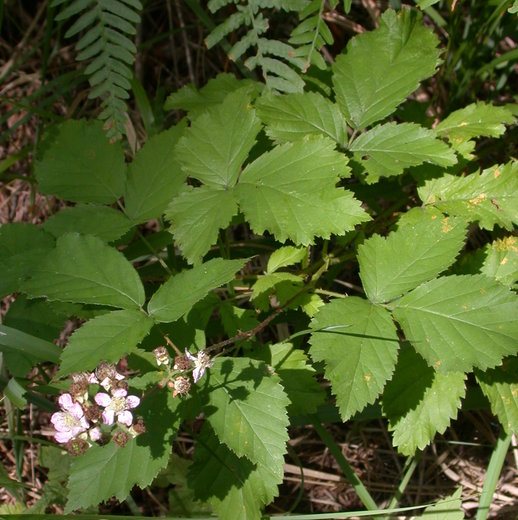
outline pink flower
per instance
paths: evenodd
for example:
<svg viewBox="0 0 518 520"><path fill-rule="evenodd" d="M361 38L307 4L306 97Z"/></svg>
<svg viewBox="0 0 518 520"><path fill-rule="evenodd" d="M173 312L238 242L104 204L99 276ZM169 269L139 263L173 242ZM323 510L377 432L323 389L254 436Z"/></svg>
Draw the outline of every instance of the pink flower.
<svg viewBox="0 0 518 520"><path fill-rule="evenodd" d="M213 363L208 355L205 350L201 350L197 353L197 357L193 356L188 350L185 350L185 355L190 361L194 363L195 367L193 371L193 379L195 384L202 378L205 373L206 369L211 367Z"/></svg>
<svg viewBox="0 0 518 520"><path fill-rule="evenodd" d="M133 414L128 410L135 408L140 404L140 400L137 396L127 395L127 390L123 388L118 388L113 391L111 396L102 392L96 394L95 401L98 405L104 407L105 409L102 414L103 423L107 425L113 425L116 416L118 422L130 427L133 421Z"/></svg>
<svg viewBox="0 0 518 520"><path fill-rule="evenodd" d="M79 403L74 402L70 394L66 393L61 395L58 401L60 406L63 411L54 413L51 417L51 421L56 431L54 437L57 443L65 444L85 431L89 428L89 424L84 416L84 411Z"/></svg>

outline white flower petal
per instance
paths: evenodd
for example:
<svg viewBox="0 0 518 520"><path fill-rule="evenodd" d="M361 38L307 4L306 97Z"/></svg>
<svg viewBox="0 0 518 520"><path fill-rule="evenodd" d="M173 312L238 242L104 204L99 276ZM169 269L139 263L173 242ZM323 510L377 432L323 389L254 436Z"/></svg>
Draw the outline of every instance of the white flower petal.
<svg viewBox="0 0 518 520"><path fill-rule="evenodd" d="M63 410L69 410L69 408L73 406L74 403L72 398L70 394L66 393L64 394L63 394L59 397L58 402L60 406Z"/></svg>
<svg viewBox="0 0 518 520"><path fill-rule="evenodd" d="M95 395L94 400L99 406L108 407L112 400L110 396L106 393L100 392Z"/></svg>
<svg viewBox="0 0 518 520"><path fill-rule="evenodd" d="M120 423L130 427L133 421L133 417L132 413L127 410L126 410L117 414L117 421Z"/></svg>
<svg viewBox="0 0 518 520"><path fill-rule="evenodd" d="M114 410L108 408L103 411L102 415L103 423L107 425L112 425L114 422L115 416L115 414Z"/></svg>
<svg viewBox="0 0 518 520"><path fill-rule="evenodd" d="M57 441L56 442L64 444L71 440L73 438L73 434L69 431L67 432L56 432L53 438Z"/></svg>
<svg viewBox="0 0 518 520"><path fill-rule="evenodd" d="M118 388L112 391L112 396L117 397L125 397L127 394L127 390L123 388Z"/></svg>
<svg viewBox="0 0 518 520"><path fill-rule="evenodd" d="M130 408L131 409L137 407L140 403L140 398L136 396L132 395L129 395L126 399L126 403L129 409Z"/></svg>

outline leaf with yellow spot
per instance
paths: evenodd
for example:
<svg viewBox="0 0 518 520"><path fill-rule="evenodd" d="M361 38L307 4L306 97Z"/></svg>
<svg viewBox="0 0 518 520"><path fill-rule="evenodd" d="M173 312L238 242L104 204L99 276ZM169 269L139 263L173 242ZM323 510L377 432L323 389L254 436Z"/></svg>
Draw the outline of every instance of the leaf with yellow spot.
<svg viewBox="0 0 518 520"><path fill-rule="evenodd" d="M497 280L506 285L513 286L518 282L518 237L510 236L495 241L485 246L485 259L481 269L481 272Z"/></svg>

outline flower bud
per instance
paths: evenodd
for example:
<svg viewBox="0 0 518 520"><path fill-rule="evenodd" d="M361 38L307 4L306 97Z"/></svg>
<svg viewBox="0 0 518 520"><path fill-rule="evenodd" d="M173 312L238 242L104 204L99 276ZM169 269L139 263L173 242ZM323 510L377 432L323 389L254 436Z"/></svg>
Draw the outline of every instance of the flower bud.
<svg viewBox="0 0 518 520"><path fill-rule="evenodd" d="M156 360L158 366L162 365L167 365L169 364L171 359L166 348L167 347L161 346L159 347L158 347L153 350L153 354Z"/></svg>

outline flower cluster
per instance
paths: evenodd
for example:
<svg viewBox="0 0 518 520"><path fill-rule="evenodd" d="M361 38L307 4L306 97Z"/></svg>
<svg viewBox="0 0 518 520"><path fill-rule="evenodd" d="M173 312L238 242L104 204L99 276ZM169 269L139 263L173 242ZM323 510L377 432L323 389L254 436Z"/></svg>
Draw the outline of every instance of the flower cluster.
<svg viewBox="0 0 518 520"><path fill-rule="evenodd" d="M191 388L191 379L187 376L189 372L192 372L192 379L195 384L204 376L206 370L211 367L213 363L206 350L199 350L196 356L192 355L188 350L185 350L185 354L176 356L173 364L166 348L162 346L155 349L153 352L158 366L164 365L168 370L167 385L173 389L173 396L182 395L187 395Z"/></svg>
<svg viewBox="0 0 518 520"><path fill-rule="evenodd" d="M66 446L69 451L75 454L81 453L94 443L106 441L110 436L122 447L127 441L129 435L135 436L146 430L140 418L135 423L131 410L137 407L140 403L138 396L128 395L128 385L123 375L117 372L115 366L107 363L101 363L94 373L85 373L73 374L69 392L61 395L58 401L61 410L52 415L51 422L55 430L54 438L57 442Z"/></svg>

